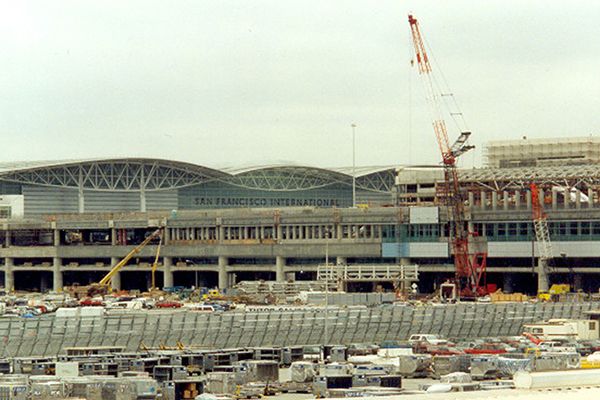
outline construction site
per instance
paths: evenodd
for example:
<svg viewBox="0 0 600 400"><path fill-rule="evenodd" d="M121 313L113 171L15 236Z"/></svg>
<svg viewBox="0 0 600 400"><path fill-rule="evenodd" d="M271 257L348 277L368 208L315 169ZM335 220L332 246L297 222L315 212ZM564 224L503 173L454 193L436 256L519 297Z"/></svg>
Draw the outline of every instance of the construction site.
<svg viewBox="0 0 600 400"><path fill-rule="evenodd" d="M293 398L400 396L404 399L461 397L482 398L489 390L501 397L575 388L585 394L596 394L600 373L600 138L588 137L491 141L486 146L483 168L459 169L459 158L473 149L466 123L452 143L440 105L441 96L416 17L408 15L416 67L425 89L441 163L433 167L401 165L331 169L286 165L220 170L177 161L137 158L3 164L0 169L0 327L0 399L57 398L114 399L194 399L282 397ZM450 114L463 120L461 111Z"/></svg>

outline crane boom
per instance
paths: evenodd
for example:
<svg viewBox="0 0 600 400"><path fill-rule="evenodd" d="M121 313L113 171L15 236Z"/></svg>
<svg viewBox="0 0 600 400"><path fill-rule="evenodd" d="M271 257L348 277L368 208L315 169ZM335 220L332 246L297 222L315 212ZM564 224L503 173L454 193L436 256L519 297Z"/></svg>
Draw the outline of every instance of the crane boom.
<svg viewBox="0 0 600 400"><path fill-rule="evenodd" d="M151 240L162 233L162 229L159 228L151 234L141 243L136 247L126 256L118 263L113 268L113 269L106 274L98 283L102 285L106 285L110 284L112 278L135 254L140 252Z"/></svg>
<svg viewBox="0 0 600 400"><path fill-rule="evenodd" d="M417 20L410 14L408 20L410 25L415 53L419 71L426 92L426 96L433 123L433 128L442 157L442 163L444 170L444 184L442 196L443 204L448 207L452 253L454 260L456 276L459 282L461 291L478 291L479 279L476 269L469 259L468 234L465 224L463 195L460 190L456 161L458 157L474 147L466 144L471 132L463 132L451 147L449 140L445 122L443 118L439 99L441 95L436 90L432 75L432 70Z"/></svg>

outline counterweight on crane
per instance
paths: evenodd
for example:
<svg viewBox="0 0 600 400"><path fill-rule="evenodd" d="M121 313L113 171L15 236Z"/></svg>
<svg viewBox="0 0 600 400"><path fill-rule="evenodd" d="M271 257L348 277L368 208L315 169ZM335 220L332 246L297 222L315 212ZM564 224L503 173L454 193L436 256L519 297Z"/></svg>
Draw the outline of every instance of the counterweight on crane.
<svg viewBox="0 0 600 400"><path fill-rule="evenodd" d="M471 132L466 131L461 133L458 139L451 146L448 137L446 124L442 116L440 101L441 95L436 89L432 75L432 68L426 51L417 20L410 14L408 18L411 30L415 54L420 75L427 93L426 95L433 121L433 128L442 157L442 161L444 172L444 184L442 196L443 204L447 206L449 213L449 219L452 253L454 260L456 277L463 295L472 295L483 294L484 290L479 286L479 282L485 270L485 253L476 254L472 262L469 258L469 235L465 225L464 206L464 200L461 193L457 171L457 158L474 147L467 144ZM477 261L483 259L481 265Z"/></svg>

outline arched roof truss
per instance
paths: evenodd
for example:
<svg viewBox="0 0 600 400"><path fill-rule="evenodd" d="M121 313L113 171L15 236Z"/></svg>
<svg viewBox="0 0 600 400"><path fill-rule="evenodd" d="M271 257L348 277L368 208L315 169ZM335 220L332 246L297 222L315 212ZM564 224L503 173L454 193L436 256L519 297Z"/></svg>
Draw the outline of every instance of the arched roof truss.
<svg viewBox="0 0 600 400"><path fill-rule="evenodd" d="M126 160L113 160L91 161L76 163L24 169L6 172L1 175L2 179L20 183L66 188L71 188L112 191L123 191L162 190L186 187L211 181L227 175L221 172L189 164L159 160L138 160L128 159Z"/></svg>
<svg viewBox="0 0 600 400"><path fill-rule="evenodd" d="M242 173L227 179L227 182L233 185L250 189L256 189L272 191L296 191L322 188L337 183L347 183L348 177L342 174L316 168L294 167L275 167L273 168L264 168Z"/></svg>

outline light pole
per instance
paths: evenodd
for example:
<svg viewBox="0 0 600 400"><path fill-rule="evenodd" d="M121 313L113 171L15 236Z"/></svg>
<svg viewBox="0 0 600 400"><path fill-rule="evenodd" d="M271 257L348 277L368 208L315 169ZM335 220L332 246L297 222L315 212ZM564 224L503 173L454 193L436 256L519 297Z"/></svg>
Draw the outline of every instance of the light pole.
<svg viewBox="0 0 600 400"><path fill-rule="evenodd" d="M325 302L325 314L324 337L324 345L327 345L329 336L329 327L328 323L329 307L329 299L328 301L329 293L328 289L329 273L329 253L328 249L329 237L329 232L327 231L325 246L325 272L326 270L325 277L326 277L325 282L326 287L325 290L326 297Z"/></svg>
<svg viewBox="0 0 600 400"><path fill-rule="evenodd" d="M357 125L353 122L352 124L351 122L352 132L352 207L356 207L356 174L355 170L356 166L355 161L355 129Z"/></svg>

